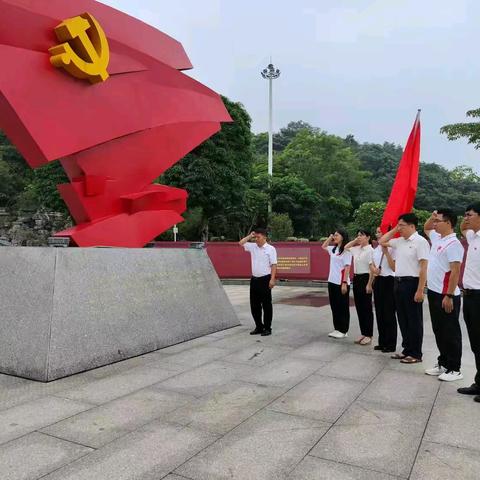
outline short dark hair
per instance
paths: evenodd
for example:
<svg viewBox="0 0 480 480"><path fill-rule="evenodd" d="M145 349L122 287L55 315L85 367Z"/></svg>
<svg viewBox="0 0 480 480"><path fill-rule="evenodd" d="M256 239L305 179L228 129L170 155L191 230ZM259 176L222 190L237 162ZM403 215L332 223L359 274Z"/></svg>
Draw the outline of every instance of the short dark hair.
<svg viewBox="0 0 480 480"><path fill-rule="evenodd" d="M349 243L349 238L348 234L346 230L341 228L339 228L335 230L335 232L341 235L343 239L341 244L339 247L339 254L342 254L344 250L346 244ZM337 246L335 246L333 250L333 253L335 253Z"/></svg>
<svg viewBox="0 0 480 480"><path fill-rule="evenodd" d="M445 208L441 208L443 209L437 209L437 213L442 215L444 220L449 221L453 229L454 227L455 229L457 222L458 218L457 217L451 209Z"/></svg>
<svg viewBox="0 0 480 480"><path fill-rule="evenodd" d="M480 202L474 202L466 207L465 212L472 210L478 214L480 214Z"/></svg>
<svg viewBox="0 0 480 480"><path fill-rule="evenodd" d="M372 241L371 234L369 230L363 229L358 229L357 231L357 235L361 234L367 236L365 237L369 237L369 242L371 245Z"/></svg>
<svg viewBox="0 0 480 480"><path fill-rule="evenodd" d="M266 238L268 235L267 229L260 227L254 230L255 233L258 234L264 235Z"/></svg>
<svg viewBox="0 0 480 480"><path fill-rule="evenodd" d="M402 220L408 224L409 225L414 225L416 228L418 225L418 217L413 213L404 213L398 217L398 221Z"/></svg>

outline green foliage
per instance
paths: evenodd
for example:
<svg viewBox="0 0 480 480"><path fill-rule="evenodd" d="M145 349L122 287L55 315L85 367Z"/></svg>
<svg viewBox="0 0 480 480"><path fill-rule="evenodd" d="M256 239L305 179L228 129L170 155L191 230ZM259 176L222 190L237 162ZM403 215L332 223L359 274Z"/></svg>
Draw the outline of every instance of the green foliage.
<svg viewBox="0 0 480 480"><path fill-rule="evenodd" d="M270 232L270 236L273 241L285 241L289 237L293 236L294 231L293 227L292 222L288 214L284 213L273 213L271 217L269 226Z"/></svg>
<svg viewBox="0 0 480 480"><path fill-rule="evenodd" d="M164 174L162 181L167 184L186 189L189 193L189 208L200 207L203 215L203 239L208 238L209 234L219 235L219 226L229 222L227 220L245 207L246 195L251 178L253 155L251 147L250 117L242 105L223 98L225 104L234 122L222 125L221 131L199 146ZM222 217L220 222L218 217Z"/></svg>
<svg viewBox="0 0 480 480"><path fill-rule="evenodd" d="M460 123L447 125L443 126L440 130L441 133L446 134L449 140L456 140L462 138L466 138L469 143L473 144L476 149L480 148L480 122L471 122L467 123ZM475 109L466 112L466 117L476 118L480 117L480 109Z"/></svg>
<svg viewBox="0 0 480 480"><path fill-rule="evenodd" d="M348 231L352 235L360 229L369 230L373 235L380 223L387 203L379 200L378 202L369 202L363 203L360 207L356 209L353 215L353 221L349 226Z"/></svg>

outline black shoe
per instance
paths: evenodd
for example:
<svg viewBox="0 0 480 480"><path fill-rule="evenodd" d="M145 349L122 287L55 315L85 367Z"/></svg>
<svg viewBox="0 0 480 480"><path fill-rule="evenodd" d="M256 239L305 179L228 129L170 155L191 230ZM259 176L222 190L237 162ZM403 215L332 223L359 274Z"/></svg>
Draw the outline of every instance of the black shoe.
<svg viewBox="0 0 480 480"><path fill-rule="evenodd" d="M255 329L250 332L250 335L256 335L261 334L265 331L262 329L255 328Z"/></svg>
<svg viewBox="0 0 480 480"><path fill-rule="evenodd" d="M378 345L374 347L374 350L380 350L380 351L384 349L385 347Z"/></svg>
<svg viewBox="0 0 480 480"><path fill-rule="evenodd" d="M385 347L382 349L382 353L391 353L396 351L396 349L395 348L391 348Z"/></svg>
<svg viewBox="0 0 480 480"><path fill-rule="evenodd" d="M475 383L470 386L471 387L465 387L459 388L458 387L457 392L461 394L472 395L480 395L480 386L479 386Z"/></svg>
<svg viewBox="0 0 480 480"><path fill-rule="evenodd" d="M261 334L261 336L268 336L272 334L272 330L270 329L265 329Z"/></svg>
<svg viewBox="0 0 480 480"><path fill-rule="evenodd" d="M478 395L474 397L474 401L480 403L480 395Z"/></svg>

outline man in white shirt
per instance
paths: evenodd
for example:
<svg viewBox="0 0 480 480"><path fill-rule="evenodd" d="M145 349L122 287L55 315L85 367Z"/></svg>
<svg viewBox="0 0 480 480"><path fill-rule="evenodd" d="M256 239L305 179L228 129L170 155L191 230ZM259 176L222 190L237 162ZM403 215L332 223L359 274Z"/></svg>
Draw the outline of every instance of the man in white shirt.
<svg viewBox="0 0 480 480"><path fill-rule="evenodd" d="M250 299L251 311L256 327L250 334L253 335L259 334L263 336L271 335L271 328L273 313L271 289L275 286L277 266L277 256L276 249L267 242L267 233L265 229L258 228L246 237L239 241L239 245L243 247L251 256L252 275L250 283ZM263 311L263 323L262 320L262 309ZM255 243L249 241L254 239Z"/></svg>
<svg viewBox="0 0 480 480"><path fill-rule="evenodd" d="M449 209L439 209L433 213L424 226L424 232L430 239L432 244L428 263L427 279L429 308L433 330L440 355L435 366L424 371L428 375L437 376L440 381L454 381L463 379L460 369L462 350L462 338L459 320L461 297L458 285L461 265L464 255L464 249L457 237L454 230L457 223L457 216Z"/></svg>
<svg viewBox="0 0 480 480"><path fill-rule="evenodd" d="M463 236L467 239L468 247L463 278L464 297L463 304L463 312L472 350L474 354L475 358L477 372L473 384L469 387L460 388L456 391L463 394L475 395L474 400L480 403L480 319L479 315L480 309L480 202L467 206L464 219L461 225L461 229Z"/></svg>
<svg viewBox="0 0 480 480"><path fill-rule="evenodd" d="M380 245L393 248L395 259L395 298L399 325L403 340L402 345L403 349L402 353L393 355L392 358L397 359L406 364L418 363L422 361L423 325L423 312L422 305L424 298L428 260L430 249L428 241L417 233L416 229L418 224L418 219L414 213L407 213L399 216L398 225L380 238ZM401 234L399 238L393 238L397 233Z"/></svg>

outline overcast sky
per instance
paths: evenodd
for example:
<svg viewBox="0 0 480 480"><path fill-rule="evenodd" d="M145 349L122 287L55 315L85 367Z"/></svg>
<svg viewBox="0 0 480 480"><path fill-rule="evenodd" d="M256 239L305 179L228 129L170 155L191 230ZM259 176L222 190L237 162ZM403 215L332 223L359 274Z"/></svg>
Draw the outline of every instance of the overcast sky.
<svg viewBox="0 0 480 480"><path fill-rule="evenodd" d="M333 134L344 136L351 133L361 142L394 142L404 146L418 108L422 108L422 161L436 162L448 167L465 164L480 172L480 152L462 141L450 142L438 131L443 124L465 121L465 111L480 106L480 57L477 52L480 41L480 0L250 0L102 0L107 4L143 20L173 37L182 43L194 66L188 74L232 100L242 102L252 117L254 132L266 131L268 127L268 107L267 82L259 75L272 55L274 65L282 70L281 78L274 81L274 129L278 130L292 120L304 120Z"/></svg>

